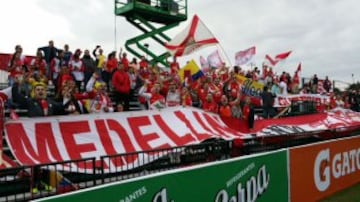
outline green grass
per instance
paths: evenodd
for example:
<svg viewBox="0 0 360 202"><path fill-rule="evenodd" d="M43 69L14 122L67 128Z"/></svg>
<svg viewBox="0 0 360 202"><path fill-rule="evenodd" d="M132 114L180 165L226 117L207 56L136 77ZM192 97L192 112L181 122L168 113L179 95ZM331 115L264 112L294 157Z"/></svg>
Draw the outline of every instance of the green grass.
<svg viewBox="0 0 360 202"><path fill-rule="evenodd" d="M360 183L349 188L335 194L321 201L322 202L360 202Z"/></svg>

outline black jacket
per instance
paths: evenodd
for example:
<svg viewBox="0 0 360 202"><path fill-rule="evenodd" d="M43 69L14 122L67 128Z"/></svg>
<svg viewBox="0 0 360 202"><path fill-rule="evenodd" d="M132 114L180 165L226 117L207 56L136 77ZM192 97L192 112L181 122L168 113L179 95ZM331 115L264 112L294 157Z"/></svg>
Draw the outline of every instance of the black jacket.
<svg viewBox="0 0 360 202"><path fill-rule="evenodd" d="M44 116L44 112L42 107L40 101L35 99L26 97L18 92L18 84L14 84L13 88L12 89L12 97L14 102L18 104L23 108L27 109L28 111L28 116L31 117L39 117ZM50 98L46 98L48 105L48 116L55 115L61 115L65 114L65 111L63 106L62 103L56 102Z"/></svg>

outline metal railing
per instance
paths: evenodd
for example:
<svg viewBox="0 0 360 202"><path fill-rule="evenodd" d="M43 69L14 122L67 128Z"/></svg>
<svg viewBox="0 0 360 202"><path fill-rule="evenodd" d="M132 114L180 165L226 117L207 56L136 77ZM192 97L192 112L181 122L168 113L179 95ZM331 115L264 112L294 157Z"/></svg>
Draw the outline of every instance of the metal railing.
<svg viewBox="0 0 360 202"><path fill-rule="evenodd" d="M95 162L95 158L88 158L86 159L76 160L45 164L41 164L34 166L24 166L0 170L0 201L26 201L33 199L40 198L78 189L90 187L96 185L96 175ZM79 168L93 171L85 173L80 172Z"/></svg>
<svg viewBox="0 0 360 202"><path fill-rule="evenodd" d="M358 128L342 128L334 130L328 130L285 134L274 137L256 137L248 139L237 139L233 140L211 139L199 144L193 145L137 152L107 156L103 156L98 159L92 158L31 166L26 166L0 170L0 202L5 201L27 201L33 199L49 196L108 183L137 177L172 169L231 158L242 155L246 155L283 148L337 138L350 136L359 135ZM38 192L33 192L35 187Z"/></svg>
<svg viewBox="0 0 360 202"><path fill-rule="evenodd" d="M230 158L231 153L231 149L238 149L231 146L233 142L219 139L211 139L206 142L196 145L185 146L145 151L114 155L101 157L102 168L103 183L122 180L145 175L153 173L201 163Z"/></svg>
<svg viewBox="0 0 360 202"><path fill-rule="evenodd" d="M5 201L27 201L33 199L49 196L94 186L101 184L137 177L185 166L229 158L232 141L214 139L197 145L183 146L179 147L137 152L131 153L108 156L103 156L99 159L92 158L31 166L25 166L0 170L0 202ZM134 164L135 160L138 163ZM107 166L112 164L112 167Z"/></svg>
<svg viewBox="0 0 360 202"><path fill-rule="evenodd" d="M187 0L115 0L115 9L118 9L126 5L133 4L133 6L138 5L138 4L142 6L147 6L160 9L161 10L172 13L177 14L187 15Z"/></svg>

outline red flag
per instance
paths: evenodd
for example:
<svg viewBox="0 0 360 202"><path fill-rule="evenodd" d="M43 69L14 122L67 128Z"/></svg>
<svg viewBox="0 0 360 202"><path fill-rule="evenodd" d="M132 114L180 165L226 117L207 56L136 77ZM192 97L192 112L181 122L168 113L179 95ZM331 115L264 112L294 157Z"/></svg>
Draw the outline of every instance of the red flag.
<svg viewBox="0 0 360 202"><path fill-rule="evenodd" d="M275 60L280 61L285 59L290 55L292 51L287 51L289 52L282 53L275 56Z"/></svg>
<svg viewBox="0 0 360 202"><path fill-rule="evenodd" d="M300 77L299 73L301 70L301 64L300 62L297 68L297 69L294 74L292 83L295 84L299 85L300 83Z"/></svg>
<svg viewBox="0 0 360 202"><path fill-rule="evenodd" d="M235 55L235 61L236 65L241 65L245 64L251 60L252 58L256 53L256 47L254 46L252 47L251 47L245 50L237 52Z"/></svg>
<svg viewBox="0 0 360 202"><path fill-rule="evenodd" d="M273 59L268 55L266 55L265 58L271 65L271 66L275 66L276 65L278 61Z"/></svg>
<svg viewBox="0 0 360 202"><path fill-rule="evenodd" d="M274 66L280 62L280 61L284 60L290 55L292 51L287 51L289 52L281 53L275 56L275 59L273 59L268 55L265 56L265 59L273 66Z"/></svg>
<svg viewBox="0 0 360 202"><path fill-rule="evenodd" d="M201 48L219 43L210 31L200 19L196 14L192 20L191 24L187 27L169 42L164 45L172 55L176 56L180 56L187 55Z"/></svg>

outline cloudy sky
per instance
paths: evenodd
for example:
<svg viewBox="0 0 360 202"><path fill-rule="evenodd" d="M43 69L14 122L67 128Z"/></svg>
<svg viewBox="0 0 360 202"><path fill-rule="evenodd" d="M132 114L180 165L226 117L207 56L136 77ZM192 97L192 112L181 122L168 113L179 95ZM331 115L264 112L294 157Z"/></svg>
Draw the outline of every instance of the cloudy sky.
<svg viewBox="0 0 360 202"><path fill-rule="evenodd" d="M254 46L258 47L255 63L260 66L266 54L274 55L290 50L294 51L282 67L276 67L277 72L285 70L291 72L295 70L298 63L302 62L303 71L302 76L308 77L316 73L322 78L328 75L332 79L350 82L360 80L360 14L359 10L360 4L358 0L250 0L225 1L221 0L188 0L189 20L196 13L220 42L224 57L228 57L233 64L235 52ZM136 28L132 27L123 17L114 17L113 13L114 5L114 0L10 0L0 0L1 4L0 11L1 27L0 52L11 53L16 44L22 44L25 54L34 55L37 47L46 45L50 39L54 40L57 47L62 48L65 43L69 44L71 48L92 49L98 44L102 45L106 53L121 47L126 40L139 34ZM190 22L186 22L166 34L173 37ZM192 57L198 59L198 54L206 55L210 50L202 50ZM156 47L157 51L162 52L165 50ZM155 48L151 44L149 48Z"/></svg>

